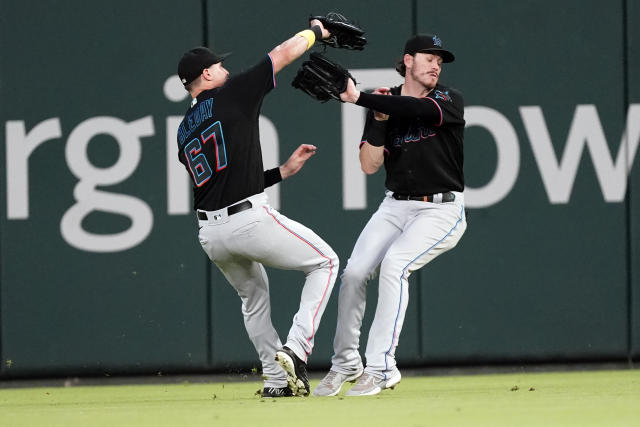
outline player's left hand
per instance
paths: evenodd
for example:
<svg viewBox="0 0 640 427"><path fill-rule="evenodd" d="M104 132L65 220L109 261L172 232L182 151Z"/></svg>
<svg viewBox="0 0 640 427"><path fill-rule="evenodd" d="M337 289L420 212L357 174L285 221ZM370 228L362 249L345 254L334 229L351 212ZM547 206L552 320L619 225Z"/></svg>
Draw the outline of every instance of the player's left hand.
<svg viewBox="0 0 640 427"><path fill-rule="evenodd" d="M323 31L323 38L321 41L325 44L335 48L359 50L363 50L367 42L364 36L364 30L357 24L338 12L329 12L325 15L310 16L310 22L318 21L322 23L322 28L328 29L330 36L325 36Z"/></svg>
<svg viewBox="0 0 640 427"><path fill-rule="evenodd" d="M292 154L289 158L279 169L283 180L297 173L302 167L306 161L316 153L317 147L313 145L309 144L301 144Z"/></svg>

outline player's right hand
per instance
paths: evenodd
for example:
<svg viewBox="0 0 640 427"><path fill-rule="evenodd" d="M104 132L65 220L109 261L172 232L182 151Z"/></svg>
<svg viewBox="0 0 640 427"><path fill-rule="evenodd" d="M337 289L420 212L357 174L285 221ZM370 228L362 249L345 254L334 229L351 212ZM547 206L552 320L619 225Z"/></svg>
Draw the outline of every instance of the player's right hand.
<svg viewBox="0 0 640 427"><path fill-rule="evenodd" d="M376 89L371 93L373 94L386 95L391 95L391 91L389 87L381 87ZM389 116L389 115L381 113L374 111L374 118L379 121L381 121L388 120Z"/></svg>
<svg viewBox="0 0 640 427"><path fill-rule="evenodd" d="M317 25L321 28L322 32L322 39L326 39L327 38L331 35L329 31L325 28L321 21L317 19L314 19L310 21L310 27L314 27L312 26Z"/></svg>

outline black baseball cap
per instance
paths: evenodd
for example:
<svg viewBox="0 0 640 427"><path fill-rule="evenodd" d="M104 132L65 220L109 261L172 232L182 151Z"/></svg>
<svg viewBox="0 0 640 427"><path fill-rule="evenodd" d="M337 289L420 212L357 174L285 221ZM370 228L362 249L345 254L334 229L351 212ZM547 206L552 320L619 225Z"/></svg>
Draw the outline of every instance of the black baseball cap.
<svg viewBox="0 0 640 427"><path fill-rule="evenodd" d="M189 84L199 76L205 68L207 68L214 64L221 62L232 53L216 54L207 47L196 47L184 53L178 65L178 75L181 81L185 86Z"/></svg>
<svg viewBox="0 0 640 427"><path fill-rule="evenodd" d="M419 52L436 54L441 56L444 63L449 63L454 61L455 57L453 53L443 48L441 39L437 35L431 34L417 34L408 39L405 45L404 53L407 54L414 55Z"/></svg>

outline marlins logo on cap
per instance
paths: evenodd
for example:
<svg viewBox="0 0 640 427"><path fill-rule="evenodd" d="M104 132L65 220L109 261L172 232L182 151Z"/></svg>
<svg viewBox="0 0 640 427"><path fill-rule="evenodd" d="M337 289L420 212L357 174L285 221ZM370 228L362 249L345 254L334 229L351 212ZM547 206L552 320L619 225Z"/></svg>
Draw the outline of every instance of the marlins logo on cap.
<svg viewBox="0 0 640 427"><path fill-rule="evenodd" d="M404 53L407 54L414 55L419 52L432 53L441 56L445 63L453 62L456 59L453 53L443 48L442 41L437 35L431 34L417 34L406 41Z"/></svg>

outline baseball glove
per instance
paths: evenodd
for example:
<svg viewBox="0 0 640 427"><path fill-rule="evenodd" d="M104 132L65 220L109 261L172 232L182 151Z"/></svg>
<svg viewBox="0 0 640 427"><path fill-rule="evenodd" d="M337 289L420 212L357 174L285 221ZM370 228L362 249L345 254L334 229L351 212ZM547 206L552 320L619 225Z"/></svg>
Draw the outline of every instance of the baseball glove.
<svg viewBox="0 0 640 427"><path fill-rule="evenodd" d="M340 94L346 90L349 78L355 80L347 70L327 57L317 52L312 52L309 59L303 63L292 83L292 86L303 91L313 98L321 102L326 102L330 99L335 99L340 101Z"/></svg>
<svg viewBox="0 0 640 427"><path fill-rule="evenodd" d="M332 47L355 50L363 50L367 41L364 36L364 30L341 14L336 12L330 12L325 16L310 16L309 20L316 19L322 22L323 25L331 34L330 38L319 40L323 43Z"/></svg>

